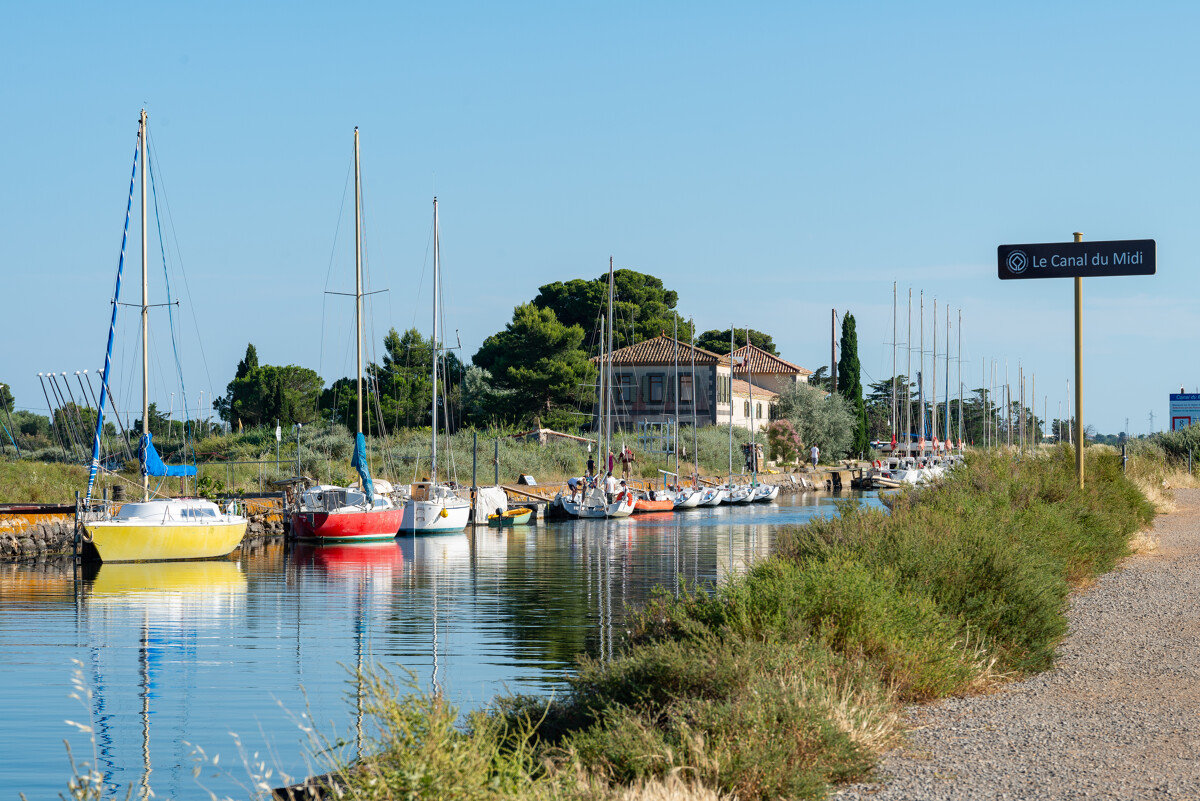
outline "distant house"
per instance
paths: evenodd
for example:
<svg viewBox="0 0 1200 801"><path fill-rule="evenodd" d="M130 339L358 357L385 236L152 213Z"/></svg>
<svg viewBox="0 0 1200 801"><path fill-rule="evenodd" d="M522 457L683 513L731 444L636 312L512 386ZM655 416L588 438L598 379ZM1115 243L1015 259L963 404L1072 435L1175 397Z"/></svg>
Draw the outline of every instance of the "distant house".
<svg viewBox="0 0 1200 801"><path fill-rule="evenodd" d="M719 355L663 335L615 351L611 354L614 425L632 430L638 421L663 422L677 415L675 399L678 393L678 417L683 424L689 424L694 416L698 425L728 425L731 413L734 425L749 429L752 418L760 429L774 418L777 396L792 383L807 382L810 371L750 345L733 353L732 363L729 355ZM601 358L595 357L592 361L602 368Z"/></svg>

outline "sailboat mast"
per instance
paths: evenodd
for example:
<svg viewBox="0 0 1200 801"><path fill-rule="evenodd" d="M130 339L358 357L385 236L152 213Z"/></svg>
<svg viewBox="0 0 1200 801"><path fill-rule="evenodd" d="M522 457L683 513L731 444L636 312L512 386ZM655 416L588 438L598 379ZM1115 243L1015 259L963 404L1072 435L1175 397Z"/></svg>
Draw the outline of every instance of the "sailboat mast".
<svg viewBox="0 0 1200 801"><path fill-rule="evenodd" d="M606 418L605 431L605 452L603 456L607 468L608 455L611 451L611 357L613 345L613 314L614 292L614 280L613 259L610 255L609 283L607 347L605 365L607 390L604 400L604 405Z"/></svg>
<svg viewBox="0 0 1200 801"><path fill-rule="evenodd" d="M906 455L911 454L911 386L912 382L911 363L911 349L912 293L910 288L908 292L906 349L907 360L905 393L906 391L905 425L905 449Z"/></svg>
<svg viewBox="0 0 1200 801"><path fill-rule="evenodd" d="M691 399L693 423L693 459L695 467L694 477L698 480L698 439L696 409L698 399L695 364L695 336L693 319L689 317L689 325L691 329L691 383L692 399ZM694 486L698 490L698 482L694 481Z"/></svg>
<svg viewBox="0 0 1200 801"><path fill-rule="evenodd" d="M729 355L730 372L729 423L729 446L728 485L732 487L732 457L733 435L734 399L733 393L734 361L733 353L735 349L734 333L735 329L731 322L730 337L731 349Z"/></svg>
<svg viewBox="0 0 1200 801"><path fill-rule="evenodd" d="M891 414L890 421L894 441L897 428L897 392L896 377L897 355L897 283L894 281L893 288L893 371L891 393Z"/></svg>
<svg viewBox="0 0 1200 801"><path fill-rule="evenodd" d="M437 197L433 198L434 218L433 301L433 331L431 344L432 362L432 434L431 471L430 480L434 486L437 482L437 442L438 420L438 367L439 345L438 316L440 273L440 238Z"/></svg>
<svg viewBox="0 0 1200 801"><path fill-rule="evenodd" d="M957 366L958 388L958 435L957 437L960 451L961 453L963 437L962 435L963 421L963 402L962 395L963 387L961 375L962 367L961 344L962 334L961 307L958 313L958 355Z"/></svg>
<svg viewBox="0 0 1200 801"><path fill-rule="evenodd" d="M924 331L923 318L923 290L919 297L920 303L919 326L920 331L919 340L919 359L920 365L919 369L920 379L918 387L920 420L919 424L920 430L919 439L920 455L924 454L924 442L926 434L926 411L924 401L924 386L925 382L924 371L924 362L923 337Z"/></svg>
<svg viewBox="0 0 1200 801"><path fill-rule="evenodd" d="M674 374L673 387L675 414L674 427L674 442L676 482L678 482L678 475L680 467L678 445L679 409L679 391L680 387L678 361L678 318L676 314L673 319L674 359Z"/></svg>
<svg viewBox="0 0 1200 801"><path fill-rule="evenodd" d="M753 400L753 388L750 361L751 350L750 349L750 330L747 326L746 333L747 344L746 371L748 388L749 406L750 413L749 418L751 438L751 443L750 458L751 464L752 484L756 484L755 435L755 408Z"/></svg>
<svg viewBox="0 0 1200 801"><path fill-rule="evenodd" d="M355 212L355 260L356 282L355 307L356 333L356 419L357 433L363 433L362 416L363 405L362 401L363 391L362 343L363 335L361 314L362 306L362 296L361 241L362 236L361 215L361 194L358 126L354 131Z"/></svg>
<svg viewBox="0 0 1200 801"><path fill-rule="evenodd" d="M141 220L141 267L142 289L141 328L142 348L142 432L143 440L149 435L148 364L148 310L149 306L148 287L147 180L147 115L145 109L141 109L139 131L140 161L141 165L140 180ZM142 476L143 502L149 501L149 475L145 468L143 456Z"/></svg>

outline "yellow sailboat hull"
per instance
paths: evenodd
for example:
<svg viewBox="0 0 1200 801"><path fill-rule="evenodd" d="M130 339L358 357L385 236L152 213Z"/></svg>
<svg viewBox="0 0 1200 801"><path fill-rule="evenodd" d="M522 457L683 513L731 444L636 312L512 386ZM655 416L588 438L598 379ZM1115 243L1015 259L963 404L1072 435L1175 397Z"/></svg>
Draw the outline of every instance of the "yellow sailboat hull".
<svg viewBox="0 0 1200 801"><path fill-rule="evenodd" d="M85 523L85 528L102 562L154 561L216 558L226 556L236 549L245 535L246 522L215 523L168 522L164 523L114 520Z"/></svg>

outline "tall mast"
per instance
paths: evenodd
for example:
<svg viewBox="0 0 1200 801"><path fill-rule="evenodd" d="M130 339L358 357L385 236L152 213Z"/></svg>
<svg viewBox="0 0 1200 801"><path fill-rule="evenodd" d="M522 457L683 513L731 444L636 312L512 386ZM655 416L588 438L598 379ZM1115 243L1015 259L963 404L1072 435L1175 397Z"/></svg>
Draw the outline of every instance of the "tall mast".
<svg viewBox="0 0 1200 801"><path fill-rule="evenodd" d="M363 433L362 416L363 405L362 401L363 391L362 344L363 334L361 314L362 300L361 240L362 236L361 216L361 192L358 126L354 130L355 213L355 260L356 282L355 309L356 331L356 401L356 419L357 433Z"/></svg>
<svg viewBox="0 0 1200 801"><path fill-rule="evenodd" d="M614 292L614 278L613 259L610 255L609 283L607 349L605 363L607 390L605 397L605 413L606 417L605 432L605 452L603 457L607 466L608 454L611 450L611 358L613 343L613 314Z"/></svg>
<svg viewBox="0 0 1200 801"><path fill-rule="evenodd" d="M890 421L894 442L897 429L897 391L896 378L897 356L897 284L894 280L893 287L893 371L891 393L891 410Z"/></svg>
<svg viewBox="0 0 1200 801"><path fill-rule="evenodd" d="M911 455L911 386L912 382L911 367L911 323L912 319L911 286L908 291L906 348L907 360L905 393L906 391L905 425L905 449L906 455Z"/></svg>
<svg viewBox="0 0 1200 801"><path fill-rule="evenodd" d="M919 402L919 413L920 417L919 426L920 455L924 454L924 442L926 434L926 411L924 401L924 387L925 383L924 366L923 333L924 335L923 314L923 290L920 294L920 310L919 327L920 331L919 342L919 359L920 365L919 370L920 378L918 386Z"/></svg>
<svg viewBox="0 0 1200 801"><path fill-rule="evenodd" d="M438 367L439 345L438 316L440 273L440 239L437 198L433 198L434 218L434 258L433 281L433 332L431 344L432 362L432 427L431 484L437 486L437 441L438 419Z"/></svg>
<svg viewBox="0 0 1200 801"><path fill-rule="evenodd" d="M728 485L732 487L732 457L734 408L733 383L734 369L733 371L734 360L733 353L735 349L734 332L734 327L731 322L730 337L731 349L729 355L730 372L729 423L729 448Z"/></svg>
<svg viewBox="0 0 1200 801"><path fill-rule="evenodd" d="M693 430L693 461L695 466L694 477L694 488L699 490L698 483L698 438L696 413L697 401L697 388L695 364L695 337L693 320L689 317L689 323L691 330L691 378Z"/></svg>
<svg viewBox="0 0 1200 801"><path fill-rule="evenodd" d="M148 289L147 175L147 115L145 109L141 109L139 130L140 164L141 232L141 267L142 289L141 327L142 349L142 435L144 439L149 436L148 364L148 310L149 306ZM149 501L149 475L145 468L143 456L142 474L143 502Z"/></svg>
<svg viewBox="0 0 1200 801"><path fill-rule="evenodd" d="M958 313L958 356L957 365L958 387L958 439L960 454L962 450L963 434L962 430L963 426L963 401L962 397L963 387L961 375L962 367L961 344L962 334L961 307Z"/></svg>
<svg viewBox="0 0 1200 801"><path fill-rule="evenodd" d="M750 459L751 463L752 484L756 484L756 470L755 449L756 441L755 430L756 426L755 421L755 408L753 400L753 389L750 359L751 352L750 347L750 330L747 326L746 333L747 343L746 370L748 389L750 415L749 416L751 439Z"/></svg>
<svg viewBox="0 0 1200 801"><path fill-rule="evenodd" d="M678 448L679 408L679 391L680 387L678 363L678 317L676 314L673 319L674 333L674 374L673 387L675 412L674 431L674 443L676 483L678 483L678 475L680 468L680 464Z"/></svg>

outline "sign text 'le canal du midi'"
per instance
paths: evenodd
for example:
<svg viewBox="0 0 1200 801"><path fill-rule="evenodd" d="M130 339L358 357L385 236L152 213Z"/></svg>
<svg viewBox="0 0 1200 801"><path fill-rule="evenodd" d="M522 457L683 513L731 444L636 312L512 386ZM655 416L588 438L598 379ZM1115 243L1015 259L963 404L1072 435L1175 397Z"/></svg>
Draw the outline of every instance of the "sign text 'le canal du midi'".
<svg viewBox="0 0 1200 801"><path fill-rule="evenodd" d="M1154 275L1156 270L1156 244L1154 239L1142 240L1131 240L1005 245L998 246L998 278L1013 279L1139 275Z"/></svg>

